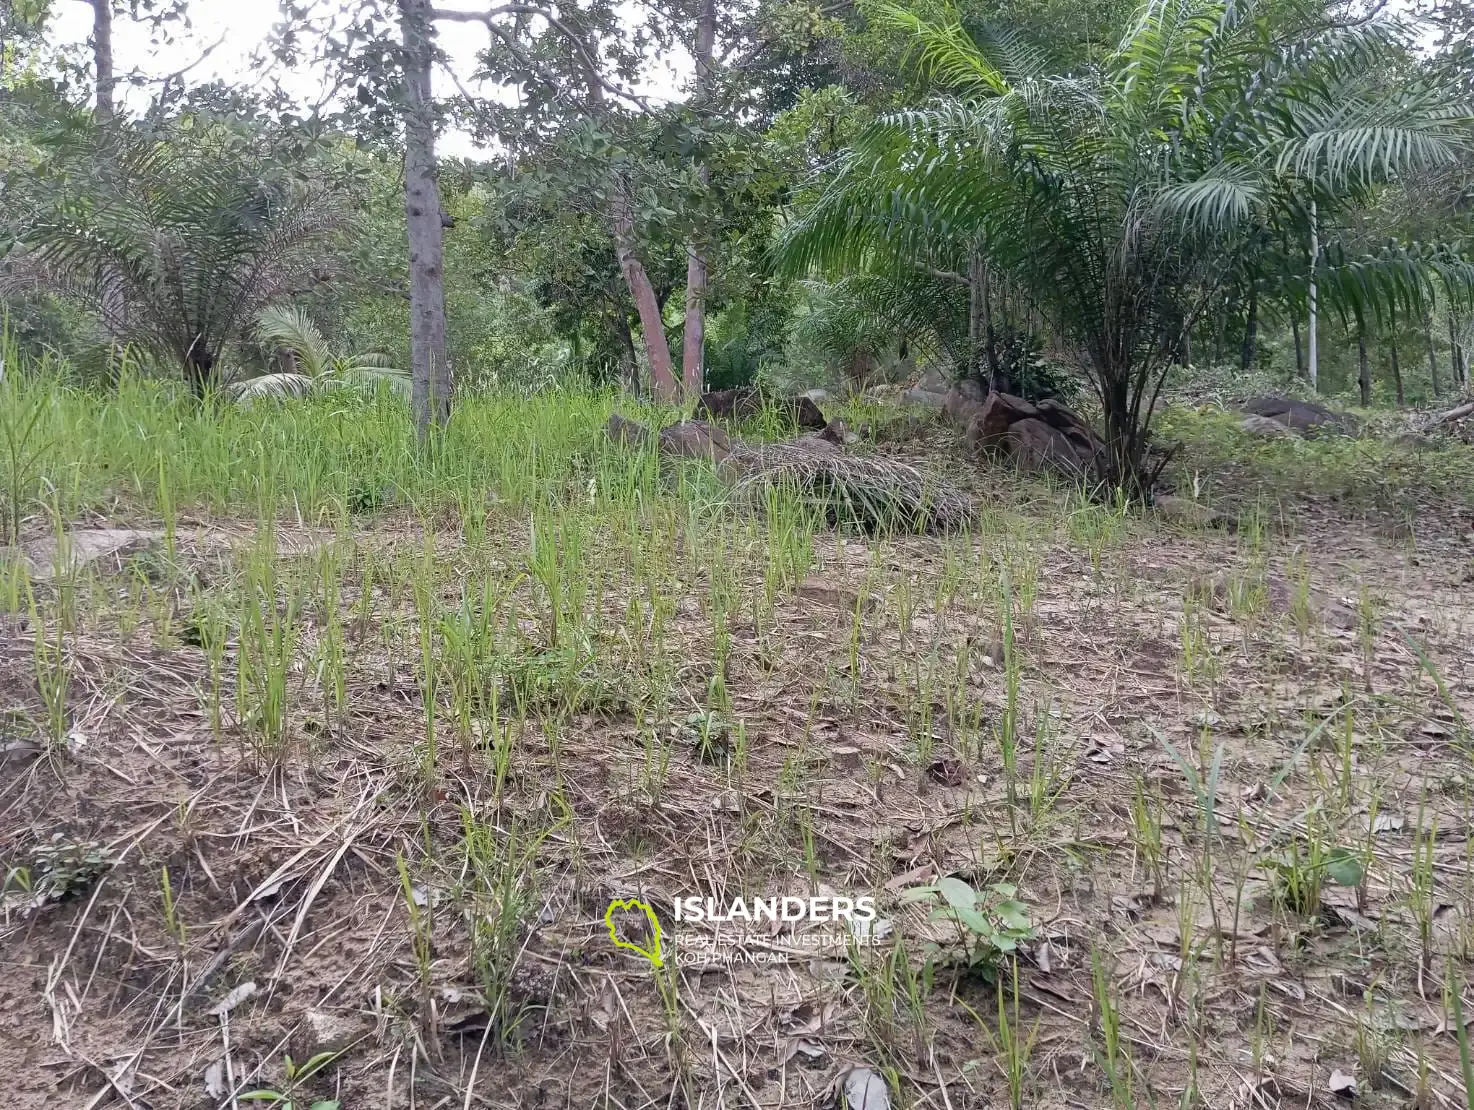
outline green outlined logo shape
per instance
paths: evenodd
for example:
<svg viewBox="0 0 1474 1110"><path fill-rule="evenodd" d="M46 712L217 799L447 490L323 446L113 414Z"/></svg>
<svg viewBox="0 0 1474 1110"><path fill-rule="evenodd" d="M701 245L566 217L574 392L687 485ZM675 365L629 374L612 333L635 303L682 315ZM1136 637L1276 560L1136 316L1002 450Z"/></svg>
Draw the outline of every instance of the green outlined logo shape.
<svg viewBox="0 0 1474 1110"><path fill-rule="evenodd" d="M612 943L618 947L630 950L647 958L656 969L662 967L664 962L661 953L661 927L658 919L649 904L637 899L617 899L610 902L605 914L605 921ZM650 926L652 939L650 949L620 938L614 916L617 911L637 910L643 913Z"/></svg>

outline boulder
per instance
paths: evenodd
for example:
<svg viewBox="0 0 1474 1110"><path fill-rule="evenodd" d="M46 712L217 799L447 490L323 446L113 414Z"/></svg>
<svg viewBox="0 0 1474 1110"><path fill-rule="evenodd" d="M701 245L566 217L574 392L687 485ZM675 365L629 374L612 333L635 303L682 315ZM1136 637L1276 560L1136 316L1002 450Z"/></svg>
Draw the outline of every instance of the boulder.
<svg viewBox="0 0 1474 1110"><path fill-rule="evenodd" d="M948 398L947 393L920 388L913 388L905 390L899 397L902 403L937 409L942 409L946 406Z"/></svg>
<svg viewBox="0 0 1474 1110"><path fill-rule="evenodd" d="M1252 434L1269 438L1276 438L1293 437L1295 434L1288 424L1272 418L1255 414L1247 414L1239 421L1241 429Z"/></svg>
<svg viewBox="0 0 1474 1110"><path fill-rule="evenodd" d="M725 432L713 425L702 421L692 420L680 422L662 429L658 436L658 448L662 455L685 458L705 458L718 463L732 455L731 443Z"/></svg>
<svg viewBox="0 0 1474 1110"><path fill-rule="evenodd" d="M1055 426L1052 422L1043 417L1039 408L1027 401L1006 393L991 392L976 412L975 418L968 426L969 442L975 447L991 448L997 446L1015 423L1025 420L1042 420L1051 426Z"/></svg>
<svg viewBox="0 0 1474 1110"><path fill-rule="evenodd" d="M994 391L980 404L955 394L950 397L949 411L965 415L966 441L973 451L1002 457L1028 473L1050 467L1074 478L1093 475L1102 447L1100 441L1080 417L1058 402L1047 401L1036 404L1010 394Z"/></svg>
<svg viewBox="0 0 1474 1110"><path fill-rule="evenodd" d="M814 399L809 395L777 400L765 397L756 386L744 386L705 393L697 400L693 413L695 419L735 422L756 417L767 407L788 413L800 428L822 429L827 421Z"/></svg>
<svg viewBox="0 0 1474 1110"><path fill-rule="evenodd" d="M1277 396L1265 396L1246 400L1240 407L1245 413L1274 420L1300 433L1320 431L1349 432L1353 429L1352 422L1345 416L1318 404Z"/></svg>
<svg viewBox="0 0 1474 1110"><path fill-rule="evenodd" d="M605 435L608 440L619 445L643 448L649 444L651 434L649 429L642 424L623 417L617 413L611 415L605 427Z"/></svg>
<svg viewBox="0 0 1474 1110"><path fill-rule="evenodd" d="M1042 419L1026 418L1015 421L1003 434L999 443L1003 454L1021 471L1029 473L1052 469L1070 476L1083 477L1091 472L1094 462L1094 452L1082 450L1070 436Z"/></svg>

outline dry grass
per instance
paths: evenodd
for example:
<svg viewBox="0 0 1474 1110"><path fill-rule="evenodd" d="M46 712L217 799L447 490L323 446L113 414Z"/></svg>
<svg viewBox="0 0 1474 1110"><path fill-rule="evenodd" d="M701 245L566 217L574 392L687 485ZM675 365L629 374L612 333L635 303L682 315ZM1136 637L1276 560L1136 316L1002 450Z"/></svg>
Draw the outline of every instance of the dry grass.
<svg viewBox="0 0 1474 1110"><path fill-rule="evenodd" d="M1467 540L1428 521L1413 548L1364 525L1312 514L1289 536L1246 521L1237 534L1180 532L991 475L973 525L942 537L811 533L792 500L775 500L761 524L673 497L612 510L579 486L553 505L490 504L483 521L445 510L273 525L181 511L165 549L11 594L0 632L0 868L12 873L0 914L0 1065L14 1106L229 1107L256 1088L364 1107L824 1105L848 1067L875 1068L901 1107L1335 1105L1333 1071L1356 1077L1359 1105L1464 1107L1446 983L1466 984L1474 941L1471 607ZM650 900L678 946L694 932L668 915L676 896L873 894L890 929L879 946L811 950L785 929L745 934L733 963L660 970L609 943L602 916L613 898ZM944 876L1016 887L1035 933L1017 954L964 965L955 932L902 893ZM286 1064L339 1052L290 1092ZM1337 886L1327 861L1364 863L1364 882ZM65 692L58 729L45 692Z"/></svg>

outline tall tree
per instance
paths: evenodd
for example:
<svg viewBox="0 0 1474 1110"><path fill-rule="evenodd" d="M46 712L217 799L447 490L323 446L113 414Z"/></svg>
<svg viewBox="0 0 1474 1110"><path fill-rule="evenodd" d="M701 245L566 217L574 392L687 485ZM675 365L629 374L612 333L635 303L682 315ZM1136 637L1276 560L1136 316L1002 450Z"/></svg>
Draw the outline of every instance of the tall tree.
<svg viewBox="0 0 1474 1110"><path fill-rule="evenodd" d="M115 83L112 35L113 0L90 0L93 16L92 50L94 59L95 81L96 119L101 124L111 123L115 115Z"/></svg>
<svg viewBox="0 0 1474 1110"><path fill-rule="evenodd" d="M435 57L434 30L430 0L397 0L403 48L405 170L405 200L409 245L412 403L418 432L423 437L449 418L453 385L446 344L443 229L435 157L436 114L432 91L432 73Z"/></svg>
<svg viewBox="0 0 1474 1110"><path fill-rule="evenodd" d="M707 246L702 229L698 228L689 245L683 342L682 385L687 394L697 394L702 391L704 379L705 317L708 280ZM716 22L716 0L699 0L694 55L696 86L695 96L698 108L706 105L711 97L714 73L714 53ZM710 184L710 168L703 163L697 172L703 185Z"/></svg>
<svg viewBox="0 0 1474 1110"><path fill-rule="evenodd" d="M659 299L642 258L638 233L633 159L622 155L611 139L620 131L621 116L631 107L644 112L648 103L616 76L637 69L645 43L627 43L617 11L605 0L594 0L584 8L572 4L556 10L531 3L510 3L474 10L432 9L433 19L482 24L492 36L492 49L488 57L491 75L521 87L524 97L522 115L509 130L524 139L569 110L578 123L590 129L605 152L604 200L614 253L638 315L655 397L673 402L679 393ZM604 65L612 57L612 75ZM504 113L498 119L511 123Z"/></svg>

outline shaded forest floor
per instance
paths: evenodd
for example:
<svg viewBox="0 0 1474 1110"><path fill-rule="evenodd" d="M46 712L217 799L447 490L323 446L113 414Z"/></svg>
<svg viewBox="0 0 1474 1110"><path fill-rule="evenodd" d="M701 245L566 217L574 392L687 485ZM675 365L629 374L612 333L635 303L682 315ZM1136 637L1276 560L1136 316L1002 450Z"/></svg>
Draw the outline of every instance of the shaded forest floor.
<svg viewBox="0 0 1474 1110"><path fill-rule="evenodd" d="M76 571L10 561L0 594L0 1065L13 1106L228 1107L257 1089L343 1107L806 1106L832 1104L848 1068L873 1068L898 1107L1336 1105L1354 1089L1360 1106L1464 1106L1450 985L1466 991L1474 945L1474 550L1465 490L1381 492L1355 510L1323 490L1267 486L1263 467L1201 469L1222 441L1198 443L1174 474L1234 510L1233 531L1147 519L967 463L949 435L873 449L925 458L976 488L981 514L969 535L872 537L815 529L797 504L775 497L762 521L730 508L700 466L672 471L598 441L607 399L555 419L531 401L522 441L505 418L461 434L497 442L499 467L444 463L430 493L342 474L400 465L315 431L313 409L293 410L336 500L292 470L211 493L201 444L153 445L103 467L105 448L79 461L71 527L127 526L159 533ZM674 899L873 896L880 918L868 926L722 925L707 963L683 964L712 926L673 919ZM661 968L610 941L605 910L634 897L656 909L668 957ZM906 893L950 875L980 895L971 926ZM182 468L174 483L147 477L154 457ZM43 550L49 525L32 519L24 534Z"/></svg>

